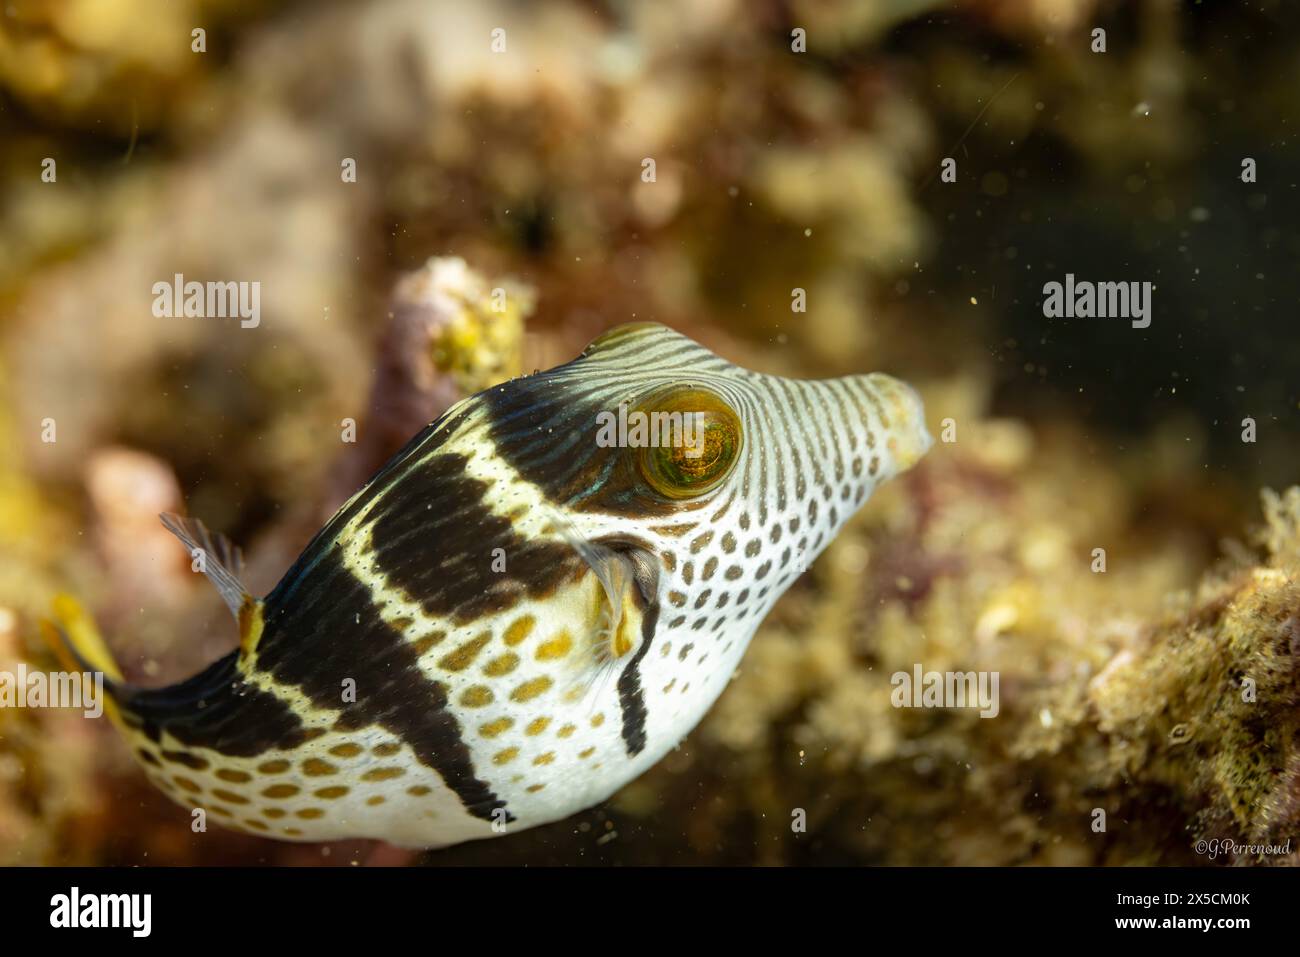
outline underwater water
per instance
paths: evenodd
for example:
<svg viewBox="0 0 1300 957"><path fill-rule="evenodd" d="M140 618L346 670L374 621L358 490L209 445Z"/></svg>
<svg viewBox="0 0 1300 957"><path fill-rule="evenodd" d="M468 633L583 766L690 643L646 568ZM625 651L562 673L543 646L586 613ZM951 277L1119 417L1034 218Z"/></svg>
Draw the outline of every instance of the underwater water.
<svg viewBox="0 0 1300 957"><path fill-rule="evenodd" d="M1300 839L1300 295L1300 26L1294 4L1076 0L911 2L309 3L121 0L49 5L18 0L0 16L0 865L1291 865ZM661 448L633 435L636 411L677 414ZM187 514L209 529L178 542L159 514ZM699 345L639 332L603 335L628 323L658 323ZM100 676L85 686L32 679L72 668ZM589 350L569 377L547 373Z"/></svg>

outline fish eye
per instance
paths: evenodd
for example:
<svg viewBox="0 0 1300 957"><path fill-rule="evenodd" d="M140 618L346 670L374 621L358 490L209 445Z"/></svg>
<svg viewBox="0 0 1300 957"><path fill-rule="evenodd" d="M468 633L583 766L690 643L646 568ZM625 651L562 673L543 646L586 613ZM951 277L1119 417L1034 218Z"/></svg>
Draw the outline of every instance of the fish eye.
<svg viewBox="0 0 1300 957"><path fill-rule="evenodd" d="M638 450L639 467L643 477L654 490L667 498L680 499L695 497L713 489L726 477L737 460L743 443L743 433L739 416L725 400L711 391L692 386L680 386L654 395L640 407L648 419L649 441Z"/></svg>

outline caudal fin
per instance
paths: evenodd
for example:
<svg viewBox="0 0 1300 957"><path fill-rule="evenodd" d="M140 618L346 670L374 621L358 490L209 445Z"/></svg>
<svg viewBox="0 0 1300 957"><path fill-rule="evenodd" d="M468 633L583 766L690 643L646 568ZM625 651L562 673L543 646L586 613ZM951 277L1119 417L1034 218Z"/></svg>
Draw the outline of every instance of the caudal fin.
<svg viewBox="0 0 1300 957"><path fill-rule="evenodd" d="M101 673L104 677L104 686L111 699L105 706L112 718L119 719L119 713L114 702L119 700L126 686L121 670L90 615L75 598L67 594L59 594L53 600L54 619L40 621L41 634L66 670L81 673Z"/></svg>

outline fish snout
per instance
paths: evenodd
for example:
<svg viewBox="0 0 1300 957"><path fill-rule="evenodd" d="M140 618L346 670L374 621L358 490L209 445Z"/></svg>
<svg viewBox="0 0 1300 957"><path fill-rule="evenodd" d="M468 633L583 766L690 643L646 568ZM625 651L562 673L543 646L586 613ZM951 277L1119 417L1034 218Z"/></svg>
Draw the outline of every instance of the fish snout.
<svg viewBox="0 0 1300 957"><path fill-rule="evenodd" d="M893 460L891 473L905 472L916 464L935 442L926 426L926 409L917 390L899 379L879 371L866 376L868 384L879 398L883 413L884 445Z"/></svg>

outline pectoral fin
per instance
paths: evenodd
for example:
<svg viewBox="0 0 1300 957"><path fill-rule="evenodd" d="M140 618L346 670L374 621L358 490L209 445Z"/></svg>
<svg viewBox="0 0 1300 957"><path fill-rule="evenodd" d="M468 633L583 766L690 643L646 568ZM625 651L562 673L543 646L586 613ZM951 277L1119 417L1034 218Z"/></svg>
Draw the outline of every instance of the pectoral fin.
<svg viewBox="0 0 1300 957"><path fill-rule="evenodd" d="M635 755L645 747L647 713L639 666L653 642L660 612L657 563L649 549L640 542L622 539L587 540L579 536L566 523L557 523L563 535L591 568L601 586L603 601L593 616L592 641L592 675L599 675L611 666L618 672L617 687L622 718L622 735L629 755Z"/></svg>
<svg viewBox="0 0 1300 957"><path fill-rule="evenodd" d="M653 624L647 632L646 620L651 608L655 611L653 619L657 620L658 598L658 571L653 556L643 544L630 540L610 538L595 540L584 539L566 522L556 521L560 533L589 566L600 584L604 599L593 616L591 644L594 662L599 665L627 660L653 637Z"/></svg>

